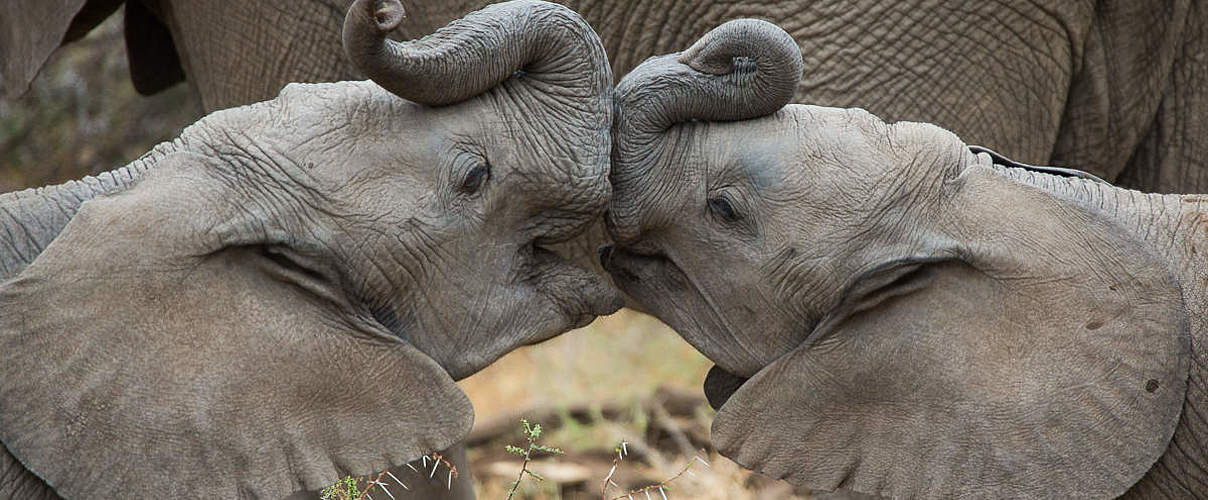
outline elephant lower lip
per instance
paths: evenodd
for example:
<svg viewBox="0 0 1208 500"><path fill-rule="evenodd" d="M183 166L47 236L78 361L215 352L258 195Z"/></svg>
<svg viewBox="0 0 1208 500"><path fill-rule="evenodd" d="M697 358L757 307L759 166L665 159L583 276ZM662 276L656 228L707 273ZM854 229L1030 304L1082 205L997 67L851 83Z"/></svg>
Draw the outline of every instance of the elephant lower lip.
<svg viewBox="0 0 1208 500"><path fill-rule="evenodd" d="M662 255L638 253L627 248L610 245L604 245L599 251L602 267L618 281L618 286L622 283L637 284L642 282L644 278L652 275L664 266L671 264L669 259Z"/></svg>
<svg viewBox="0 0 1208 500"><path fill-rule="evenodd" d="M626 261L656 261L662 263L668 262L669 259L663 254L658 252L645 252L629 247L625 247L609 244L600 247L599 252L601 260L601 264L606 268L619 261L623 263Z"/></svg>

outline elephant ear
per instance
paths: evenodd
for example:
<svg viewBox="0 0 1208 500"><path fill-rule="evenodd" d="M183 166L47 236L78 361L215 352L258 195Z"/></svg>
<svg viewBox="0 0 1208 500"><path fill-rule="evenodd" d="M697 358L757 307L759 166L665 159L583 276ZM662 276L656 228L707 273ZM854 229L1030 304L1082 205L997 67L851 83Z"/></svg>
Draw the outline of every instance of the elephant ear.
<svg viewBox="0 0 1208 500"><path fill-rule="evenodd" d="M280 498L298 490L316 490L346 474L368 474L450 446L467 435L473 420L469 401L440 366L415 348L347 314L337 314L339 299L308 293L272 255L250 243L232 247L220 242L222 234L243 233L234 214L257 211L251 203L224 214L213 208L224 200L203 188L216 182L197 182L206 175L195 155L177 154L161 160L133 189L85 203L63 231L25 271L0 286L0 438L13 455L62 495L71 498Z"/></svg>
<svg viewBox="0 0 1208 500"><path fill-rule="evenodd" d="M1164 263L1114 223L1073 203L979 170L952 183L963 186L938 218L947 221L944 233L929 240L961 242L929 257L892 262L853 281L843 302L800 347L761 370L732 394L713 423L713 440L720 451L746 467L814 489L846 489L898 498L974 497L993 498L1108 498L1120 495L1145 474L1166 449L1180 417L1189 372L1190 346L1187 317L1180 293Z"/></svg>

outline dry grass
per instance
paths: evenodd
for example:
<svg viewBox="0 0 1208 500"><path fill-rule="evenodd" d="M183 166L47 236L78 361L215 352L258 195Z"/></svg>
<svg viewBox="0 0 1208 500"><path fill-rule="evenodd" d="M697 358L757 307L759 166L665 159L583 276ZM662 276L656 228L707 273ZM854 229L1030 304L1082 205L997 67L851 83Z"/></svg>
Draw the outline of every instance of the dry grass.
<svg viewBox="0 0 1208 500"><path fill-rule="evenodd" d="M538 345L517 350L478 373L458 383L473 401L478 419L485 420L517 407L539 405L567 405L605 401L636 401L649 395L661 384L699 391L711 363L657 319L644 314L623 310L610 316L601 318L584 328L570 332Z"/></svg>
<svg viewBox="0 0 1208 500"><path fill-rule="evenodd" d="M693 466L693 474L684 476L672 483L666 494L669 499L728 500L787 500L809 498L795 494L786 483L776 483L752 488L752 474L734 463L712 453L709 460L710 467ZM551 478L549 470L536 469L548 478L545 484L525 483L520 489L517 498L544 500L599 499L598 484L585 493L563 493ZM509 483L496 480L485 480L475 477L476 493L481 500L506 499ZM667 470L645 467L641 472L668 477L675 474L678 470ZM612 487L608 496L610 500L621 494L621 490ZM651 498L658 500L662 498L657 491L651 491ZM645 500L645 494L634 495L634 500Z"/></svg>

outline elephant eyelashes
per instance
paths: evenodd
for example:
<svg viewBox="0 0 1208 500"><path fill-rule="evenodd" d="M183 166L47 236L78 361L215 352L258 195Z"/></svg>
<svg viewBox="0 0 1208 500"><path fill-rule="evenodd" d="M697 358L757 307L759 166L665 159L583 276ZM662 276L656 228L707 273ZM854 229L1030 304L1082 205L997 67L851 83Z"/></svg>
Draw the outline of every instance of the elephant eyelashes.
<svg viewBox="0 0 1208 500"><path fill-rule="evenodd" d="M479 191L488 179L490 174L490 166L486 163L480 163L471 169L466 175L459 189L466 194L473 194Z"/></svg>
<svg viewBox="0 0 1208 500"><path fill-rule="evenodd" d="M716 217L725 222L731 222L737 220L738 215L730 201L723 196L710 198L707 203L709 211Z"/></svg>

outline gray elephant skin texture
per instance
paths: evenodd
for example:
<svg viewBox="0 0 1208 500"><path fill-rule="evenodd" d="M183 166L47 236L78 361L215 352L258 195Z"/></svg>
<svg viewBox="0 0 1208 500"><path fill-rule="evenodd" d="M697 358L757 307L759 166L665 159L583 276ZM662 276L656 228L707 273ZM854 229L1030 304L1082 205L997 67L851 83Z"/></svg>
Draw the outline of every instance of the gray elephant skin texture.
<svg viewBox="0 0 1208 500"><path fill-rule="evenodd" d="M650 59L623 78L615 91L612 170L613 195L605 222L616 245L600 253L617 286L715 362L704 389L718 410L711 436L720 452L747 467L815 490L847 490L896 498L1196 498L1208 495L1208 267L1201 252L1208 246L1208 197L1147 194L1093 181L995 165L987 153L974 154L958 136L934 124L884 121L864 110L788 104L803 62L791 35L766 22L746 20L723 24L685 51Z"/></svg>
<svg viewBox="0 0 1208 500"><path fill-rule="evenodd" d="M647 57L682 49L724 21L742 17L767 19L786 28L802 49L808 71L802 75L793 102L840 107L862 107L885 119L931 122L1028 164L1074 166L1124 186L1151 192L1208 193L1208 171L1202 164L1208 150L1208 60L1208 6L1197 0L1078 0L1040 3L1027 0L950 1L942 0L791 0L754 2L742 0L564 0L564 4L581 13L602 38L616 76L624 75ZM81 35L124 2L128 50L134 84L149 93L187 77L208 111L272 98L286 83L346 80L358 74L344 58L337 40L347 0L282 0L262 3L234 0L14 0L0 3L0 94L10 97L23 91L54 48ZM481 0L409 1L407 21L396 35L402 39L418 38L486 3Z"/></svg>
<svg viewBox="0 0 1208 500"><path fill-rule="evenodd" d="M5 448L0 498L276 498L319 489L346 474L367 475L449 447L466 437L474 418L469 401L454 383L517 347L544 340L620 308L620 297L603 278L552 253L546 246L574 237L598 220L607 203L612 77L599 38L577 14L559 5L527 0L492 5L419 40L400 44L385 38L404 18L399 3L360 0L350 9L342 34L352 64L374 81L290 85L270 101L213 113L126 167L82 181L0 195L5 250L0 291L0 436ZM472 497L465 488L448 496Z"/></svg>

